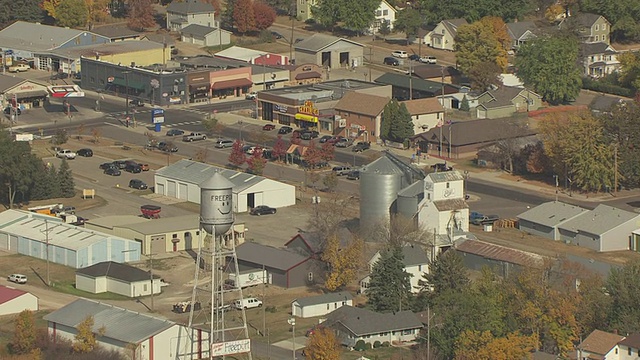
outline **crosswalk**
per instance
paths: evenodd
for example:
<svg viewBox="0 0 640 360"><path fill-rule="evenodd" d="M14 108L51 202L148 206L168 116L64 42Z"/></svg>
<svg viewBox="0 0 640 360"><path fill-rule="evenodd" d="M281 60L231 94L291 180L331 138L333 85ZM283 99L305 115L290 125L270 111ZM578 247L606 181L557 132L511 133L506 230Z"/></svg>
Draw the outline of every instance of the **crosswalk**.
<svg viewBox="0 0 640 360"><path fill-rule="evenodd" d="M186 121L174 123L165 122L162 127L177 127L189 125L197 125L202 123L202 120L194 120L190 121ZM127 115L125 111L121 111L119 112L113 112L105 114L106 117L116 120L121 121L126 118ZM148 109L146 110L137 110L135 113L136 120L140 121L146 118L145 114L150 114L152 110ZM196 109L188 108L184 108L180 110L189 112L200 115L205 116L209 114L208 112ZM131 117L134 115L130 112L129 116Z"/></svg>

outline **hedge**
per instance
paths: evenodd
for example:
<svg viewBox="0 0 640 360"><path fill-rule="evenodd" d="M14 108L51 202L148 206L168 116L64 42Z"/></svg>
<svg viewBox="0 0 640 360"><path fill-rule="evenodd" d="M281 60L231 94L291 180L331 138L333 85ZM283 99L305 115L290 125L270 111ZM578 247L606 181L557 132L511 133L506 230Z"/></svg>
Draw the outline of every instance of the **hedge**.
<svg viewBox="0 0 640 360"><path fill-rule="evenodd" d="M591 79L592 78L582 78L582 88L590 90L605 93L621 96L628 97L633 97L635 92L631 89L626 88L608 83Z"/></svg>

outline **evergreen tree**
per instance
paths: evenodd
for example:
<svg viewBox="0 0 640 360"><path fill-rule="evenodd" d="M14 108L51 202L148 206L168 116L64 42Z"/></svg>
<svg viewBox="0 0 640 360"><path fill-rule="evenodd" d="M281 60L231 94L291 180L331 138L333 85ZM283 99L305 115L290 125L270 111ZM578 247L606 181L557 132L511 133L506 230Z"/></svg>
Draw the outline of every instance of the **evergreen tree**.
<svg viewBox="0 0 640 360"><path fill-rule="evenodd" d="M458 108L462 111L466 111L466 112L470 111L470 105L468 99L466 95L465 94L460 104L460 108Z"/></svg>
<svg viewBox="0 0 640 360"><path fill-rule="evenodd" d="M49 168L42 163L40 163L34 176L34 181L33 185L30 189L29 200L41 200L50 198L52 191L53 185L49 175Z"/></svg>
<svg viewBox="0 0 640 360"><path fill-rule="evenodd" d="M62 197L61 194L61 189L60 184L58 181L58 174L56 169L53 164L49 164L46 168L46 181L50 183L49 192L47 198L49 199L54 198L58 198Z"/></svg>
<svg viewBox="0 0 640 360"><path fill-rule="evenodd" d="M400 104L396 99L393 99L385 106L382 117L381 132L381 137L385 140L397 142L403 142L411 136L414 135L414 128L410 113L404 104Z"/></svg>
<svg viewBox="0 0 640 360"><path fill-rule="evenodd" d="M468 287L470 282L467 271L462 258L455 250L450 250L443 253L440 253L432 263L430 267L430 273L422 275L424 280L420 280L419 283L422 287L421 291L432 291L433 295L436 296L447 291L461 291Z"/></svg>
<svg viewBox="0 0 640 360"><path fill-rule="evenodd" d="M366 292L370 304L375 311L400 311L409 309L409 301L411 293L410 275L404 270L402 248L397 246L383 250L379 259L374 265L370 277L370 282L369 287Z"/></svg>
<svg viewBox="0 0 640 360"><path fill-rule="evenodd" d="M390 23L388 20L384 19L383 19L378 30L378 33L384 36L389 35L391 32Z"/></svg>
<svg viewBox="0 0 640 360"><path fill-rule="evenodd" d="M57 173L57 182L59 185L60 193L60 197L70 198L75 196L75 185L71 170L68 163L66 159L63 159L59 169Z"/></svg>

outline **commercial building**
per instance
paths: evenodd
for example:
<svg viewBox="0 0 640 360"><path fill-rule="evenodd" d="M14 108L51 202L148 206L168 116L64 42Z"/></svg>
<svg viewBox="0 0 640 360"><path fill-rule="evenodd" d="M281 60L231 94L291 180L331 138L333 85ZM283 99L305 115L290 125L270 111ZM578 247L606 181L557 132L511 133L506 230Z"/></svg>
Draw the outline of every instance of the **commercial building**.
<svg viewBox="0 0 640 360"><path fill-rule="evenodd" d="M33 80L27 80L22 78L6 75L0 75L0 95L3 109L10 104L14 105L13 102L22 109L42 106L49 94L46 85Z"/></svg>
<svg viewBox="0 0 640 360"><path fill-rule="evenodd" d="M348 39L317 33L295 44L294 45L296 63L311 63L323 66L329 69L344 68L354 68L362 65L364 57L364 45Z"/></svg>
<svg viewBox="0 0 640 360"><path fill-rule="evenodd" d="M11 287L0 285L0 316L17 314L25 310L34 311L34 312L39 310L38 299L36 296L28 292Z"/></svg>
<svg viewBox="0 0 640 360"><path fill-rule="evenodd" d="M236 46L233 46L213 54L217 58L225 59L235 61L240 61L258 65L279 66L287 65L289 62L288 56L277 54Z"/></svg>
<svg viewBox="0 0 640 360"><path fill-rule="evenodd" d="M350 92L345 94L335 106L336 115L345 120L345 125L337 134L354 140L358 140L370 142L379 142L382 114L384 109L391 99L388 97L384 97L362 93Z"/></svg>
<svg viewBox="0 0 640 360"><path fill-rule="evenodd" d="M278 208L295 205L295 187L287 184L260 176L217 167L190 160L181 160L175 163L157 170L155 176L155 193L196 203L200 203L200 184L211 177L214 172L219 172L233 184L233 211L237 213L249 211L253 207L261 205L267 205L271 207Z"/></svg>
<svg viewBox="0 0 640 360"><path fill-rule="evenodd" d="M52 216L17 210L8 210L0 213L0 250L38 258L74 268L81 268L105 261L123 262L140 261L141 244L135 241L64 223L61 219Z"/></svg>
<svg viewBox="0 0 640 360"><path fill-rule="evenodd" d="M96 264L76 271L75 280L75 285L76 289L95 294L109 292L126 296L131 298L150 295L160 293L162 283L159 276L154 275L152 285L151 274L134 266L109 261Z"/></svg>

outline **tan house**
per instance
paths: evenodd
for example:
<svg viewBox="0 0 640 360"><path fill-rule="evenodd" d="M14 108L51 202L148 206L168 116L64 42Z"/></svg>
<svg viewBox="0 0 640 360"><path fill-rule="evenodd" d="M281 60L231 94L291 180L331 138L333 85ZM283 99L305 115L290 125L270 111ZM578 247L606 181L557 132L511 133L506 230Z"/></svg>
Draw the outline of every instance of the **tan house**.
<svg viewBox="0 0 640 360"><path fill-rule="evenodd" d="M602 77L613 73L619 70L620 64L617 57L618 51L608 44L603 42L598 43L589 43L581 44L580 52L581 60L583 67L583 74L595 78Z"/></svg>
<svg viewBox="0 0 640 360"><path fill-rule="evenodd" d="M335 106L335 110L336 114L345 120L345 127L335 130L336 135L340 135L351 139L363 141L376 142L379 137L382 115L385 106L390 101L390 97L384 97L355 92L348 92L343 97Z"/></svg>
<svg viewBox="0 0 640 360"><path fill-rule="evenodd" d="M436 49L448 50L453 51L458 29L461 26L469 23L464 19L447 19L441 21L425 38L425 43Z"/></svg>
<svg viewBox="0 0 640 360"><path fill-rule="evenodd" d="M589 13L578 13L580 14L563 19L559 26L562 29L574 29L581 42L586 43L595 43L602 42L608 44L610 43L610 39L611 25L607 19L600 15Z"/></svg>
<svg viewBox="0 0 640 360"><path fill-rule="evenodd" d="M411 116L414 127L414 135L425 132L437 126L439 122L443 121L444 117L444 108L439 101L438 98L423 98L421 99L411 100L400 102L405 105Z"/></svg>
<svg viewBox="0 0 640 360"><path fill-rule="evenodd" d="M489 90L482 94L478 98L478 105L476 108L476 116L480 119L493 119L507 117L519 112L526 112L536 110L541 107L542 97L534 92L525 88L521 88L505 86L502 86L495 90Z"/></svg>
<svg viewBox="0 0 640 360"><path fill-rule="evenodd" d="M297 14L297 19L300 21L304 21L308 20L312 18L312 8L317 5L317 0L297 0L296 6Z"/></svg>

